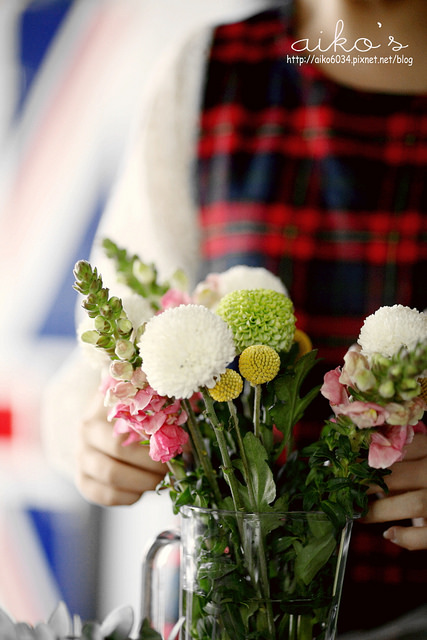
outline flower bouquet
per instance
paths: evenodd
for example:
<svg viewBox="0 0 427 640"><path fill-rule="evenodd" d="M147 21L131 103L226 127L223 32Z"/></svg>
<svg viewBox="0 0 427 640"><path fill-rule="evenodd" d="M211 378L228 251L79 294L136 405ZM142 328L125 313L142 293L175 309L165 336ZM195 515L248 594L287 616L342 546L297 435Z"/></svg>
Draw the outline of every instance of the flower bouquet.
<svg viewBox="0 0 427 640"><path fill-rule="evenodd" d="M110 295L95 267L82 260L75 265L75 288L83 295L89 323L80 332L80 339L102 354L101 365L104 369L102 388L115 434L127 434L125 445L136 441L149 448L151 457L167 464L168 472L160 488L169 489L175 511L182 513L183 557L182 564L183 618L181 636L187 640L236 639L333 639L351 520L367 510L367 489L373 484L387 491L384 479L392 462L402 458L404 445L412 439L426 408L424 380L427 368L427 316L405 306L384 307L365 320L357 345L346 354L343 367L328 373L322 385L307 389L303 385L318 359L308 337L297 328L293 305L281 281L266 270L237 266L222 274L212 274L189 293L184 275L177 272L170 283L159 282L155 268L105 239L104 247L131 295L120 299ZM317 441L299 451L294 438L294 428L319 391L329 400L334 417L325 423Z"/></svg>

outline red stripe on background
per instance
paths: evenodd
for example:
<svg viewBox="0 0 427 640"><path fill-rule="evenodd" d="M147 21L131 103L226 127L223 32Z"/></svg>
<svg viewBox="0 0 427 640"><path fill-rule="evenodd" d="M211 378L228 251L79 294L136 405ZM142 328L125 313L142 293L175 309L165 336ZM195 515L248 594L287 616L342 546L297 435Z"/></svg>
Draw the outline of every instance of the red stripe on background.
<svg viewBox="0 0 427 640"><path fill-rule="evenodd" d="M211 54L211 58L218 61L233 62L241 60L248 62L265 61L269 56L275 58L279 54L283 55L287 53L294 54L291 47L292 41L283 31L283 25L275 19L274 21L251 25L249 31L246 23L238 23L219 28L216 33L216 42L215 47Z"/></svg>
<svg viewBox="0 0 427 640"><path fill-rule="evenodd" d="M405 135L419 134L413 119L409 117L404 118L392 117L388 119L372 116L367 124L367 118L358 118L352 114L338 113L325 106L314 106L287 112L278 107L268 107L257 114L245 110L240 104L224 104L210 109L202 117L202 134L199 146L199 154L203 157L211 157L213 153L230 152L281 152L287 155L304 156L309 152L312 157L322 157L328 153L341 155L345 157L356 155L362 157L367 156L370 160L386 158L390 165L400 165L405 161L415 165L427 162L427 148L417 144L415 155L412 146L405 144ZM341 137L341 129L352 132L353 138ZM245 130L245 123L250 123L249 135ZM253 137L252 130L257 130L258 134Z"/></svg>
<svg viewBox="0 0 427 640"><path fill-rule="evenodd" d="M5 407L0 407L0 438L11 439L13 433L12 424L12 413L9 408Z"/></svg>
<svg viewBox="0 0 427 640"><path fill-rule="evenodd" d="M365 260L371 264L381 264L392 262L411 264L420 259L427 259L427 243L420 244L419 235L427 232L426 223L417 212L409 211L390 220L384 211L373 217L370 212L320 211L316 208L304 207L297 210L283 203L265 204L238 202L218 202L203 209L201 213L201 223L205 234L204 251L209 257L219 257L228 251L237 252L252 249L264 249L269 256L287 255L296 258L313 258L331 260L344 258L349 261ZM340 216L341 234L333 234L337 226L335 216Z"/></svg>

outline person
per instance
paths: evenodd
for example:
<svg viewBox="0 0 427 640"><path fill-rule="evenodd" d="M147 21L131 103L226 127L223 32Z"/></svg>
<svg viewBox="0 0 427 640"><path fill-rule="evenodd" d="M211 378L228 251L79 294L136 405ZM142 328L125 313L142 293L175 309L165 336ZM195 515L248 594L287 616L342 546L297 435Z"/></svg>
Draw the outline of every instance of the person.
<svg viewBox="0 0 427 640"><path fill-rule="evenodd" d="M210 26L193 36L179 56L169 59L158 79L134 150L113 199L99 227L98 238L108 236L147 261L155 261L162 275L180 266L196 280L207 272L222 270L239 263L266 267L282 277L294 302L300 328L308 333L324 359L325 370L336 367L356 337L364 317L382 305L398 303L426 309L427 233L427 87L425 43L427 8L422 0L297 0L277 2L239 22ZM375 626L426 601L427 531L427 435L417 434L403 461L395 464L388 482L390 495L374 500L364 523L356 523L339 624L342 631ZM156 486L165 469L149 459L147 450L138 446L121 447L121 438L113 439L100 395L90 393L91 405L82 421L74 461L79 489L90 500L104 505L131 504ZM310 438L327 408L316 403L300 437ZM96 245L92 258L107 282L114 282L113 272Z"/></svg>

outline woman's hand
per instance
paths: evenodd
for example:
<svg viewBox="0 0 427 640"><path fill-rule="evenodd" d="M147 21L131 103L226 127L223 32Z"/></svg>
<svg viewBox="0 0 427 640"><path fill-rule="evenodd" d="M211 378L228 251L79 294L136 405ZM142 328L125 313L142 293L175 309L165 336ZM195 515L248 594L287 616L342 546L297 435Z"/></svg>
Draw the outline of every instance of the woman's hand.
<svg viewBox="0 0 427 640"><path fill-rule="evenodd" d="M390 491L388 495L372 502L368 513L365 522L386 522L398 520L409 519L413 520L413 525L408 527L394 525L384 532L384 537L398 545L410 550L427 549L427 434L416 434L413 441L407 448L403 461L396 463L391 467L393 473L385 478Z"/></svg>
<svg viewBox="0 0 427 640"><path fill-rule="evenodd" d="M145 491L154 490L166 473L166 466L150 459L148 447L135 443L127 446L123 446L126 435L114 437L112 424L107 421L107 412L102 403L102 397L99 395L87 416L83 421L80 429L77 459L77 471L76 484L83 496L90 501L100 505L108 506L119 505L129 505L135 503Z"/></svg>

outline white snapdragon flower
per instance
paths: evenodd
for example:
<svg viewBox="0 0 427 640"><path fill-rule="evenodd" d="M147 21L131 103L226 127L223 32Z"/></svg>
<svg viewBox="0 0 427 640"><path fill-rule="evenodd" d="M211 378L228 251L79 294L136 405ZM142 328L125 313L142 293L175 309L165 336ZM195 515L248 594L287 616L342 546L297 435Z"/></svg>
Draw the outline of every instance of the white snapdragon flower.
<svg viewBox="0 0 427 640"><path fill-rule="evenodd" d="M150 386L161 395L179 398L189 398L202 387L213 387L216 381L236 355L233 334L224 320L203 306L190 304L168 309L161 314L152 318L148 323L138 345L143 362L143 368Z"/></svg>
<svg viewBox="0 0 427 640"><path fill-rule="evenodd" d="M418 343L427 341L427 314L403 305L383 306L366 318L360 332L358 342L361 347L361 351L369 360L374 353L379 353L386 357L390 357L397 353L402 347L412 350Z"/></svg>

